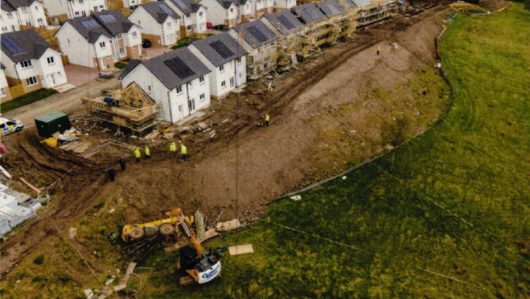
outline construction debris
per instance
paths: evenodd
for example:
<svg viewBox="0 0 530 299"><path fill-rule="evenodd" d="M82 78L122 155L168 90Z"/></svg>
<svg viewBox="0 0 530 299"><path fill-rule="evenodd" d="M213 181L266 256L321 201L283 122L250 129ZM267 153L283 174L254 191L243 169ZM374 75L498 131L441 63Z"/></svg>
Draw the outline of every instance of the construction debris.
<svg viewBox="0 0 530 299"><path fill-rule="evenodd" d="M0 166L0 173L1 171L3 175L10 180L12 179L12 177L10 173L2 166Z"/></svg>
<svg viewBox="0 0 530 299"><path fill-rule="evenodd" d="M234 219L229 221L217 223L216 226L216 230L219 232L225 232L237 229L241 227L242 226L239 220L240 219Z"/></svg>
<svg viewBox="0 0 530 299"><path fill-rule="evenodd" d="M26 185L35 192L37 193L37 197L39 194L40 196L41 190L37 188L24 179L25 178L20 177L19 179Z"/></svg>
<svg viewBox="0 0 530 299"><path fill-rule="evenodd" d="M293 195L295 196L291 196L290 199L294 201L299 201L303 198L302 197L301 195Z"/></svg>
<svg viewBox="0 0 530 299"><path fill-rule="evenodd" d="M131 275L133 272L137 264L138 263L132 262L128 264L128 266L125 274L121 281L118 285L114 287L114 291L117 292L122 290L126 288Z"/></svg>
<svg viewBox="0 0 530 299"><path fill-rule="evenodd" d="M244 254L253 253L254 251L252 244L246 244L244 245L230 246L229 249L229 254L232 256L236 255L240 255Z"/></svg>
<svg viewBox="0 0 530 299"><path fill-rule="evenodd" d="M42 206L41 202L48 201L43 198L32 198L28 195L11 189L6 185L0 184L0 237L4 235L20 224L36 215L36 211Z"/></svg>

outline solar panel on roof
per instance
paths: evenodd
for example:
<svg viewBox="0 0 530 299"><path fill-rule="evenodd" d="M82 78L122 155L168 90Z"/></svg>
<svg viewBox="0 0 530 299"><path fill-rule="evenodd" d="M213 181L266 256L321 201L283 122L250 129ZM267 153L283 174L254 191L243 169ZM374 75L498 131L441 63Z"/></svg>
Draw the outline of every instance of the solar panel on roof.
<svg viewBox="0 0 530 299"><path fill-rule="evenodd" d="M259 29L256 26L252 26L247 29L247 30L249 33L259 41L262 42L264 42L268 40L264 33Z"/></svg>
<svg viewBox="0 0 530 299"><path fill-rule="evenodd" d="M195 72L185 63L178 57L176 57L169 60L164 61L164 64L173 72L180 78L182 79L195 75Z"/></svg>
<svg viewBox="0 0 530 299"><path fill-rule="evenodd" d="M111 23L116 22L116 20L114 16L110 14L107 14L99 16L101 20L105 23Z"/></svg>
<svg viewBox="0 0 530 299"><path fill-rule="evenodd" d="M227 58L232 56L235 54L221 41L217 41L210 43L210 46L223 58Z"/></svg>
<svg viewBox="0 0 530 299"><path fill-rule="evenodd" d="M87 29L90 29L95 28L99 26L97 22L94 20L84 20L86 21L81 21L81 25Z"/></svg>
<svg viewBox="0 0 530 299"><path fill-rule="evenodd" d="M170 7L167 7L165 3L159 3L159 6L166 14L171 15L174 13L168 8Z"/></svg>
<svg viewBox="0 0 530 299"><path fill-rule="evenodd" d="M13 39L4 37L1 39L1 43L12 55L16 55L25 53L24 49L19 46Z"/></svg>
<svg viewBox="0 0 530 299"><path fill-rule="evenodd" d="M278 16L278 21L288 30L289 30L296 27L291 21L286 18L286 16L282 15L280 16Z"/></svg>

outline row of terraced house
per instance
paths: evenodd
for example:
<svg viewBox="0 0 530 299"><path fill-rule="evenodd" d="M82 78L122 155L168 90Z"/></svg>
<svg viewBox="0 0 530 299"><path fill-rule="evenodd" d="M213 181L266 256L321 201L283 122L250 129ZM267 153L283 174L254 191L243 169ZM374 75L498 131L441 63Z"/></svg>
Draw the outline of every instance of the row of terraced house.
<svg viewBox="0 0 530 299"><path fill-rule="evenodd" d="M199 110L208 107L212 98L217 99L223 98L232 92L238 92L247 85L247 80L256 80L282 67L288 67L320 51L321 47L332 45L338 41L348 39L355 31L360 9L353 1L349 0L340 3L335 0L325 0L319 3L310 3L296 6L288 10L283 10L269 14L257 20L240 24L225 32L194 42L189 45L150 59L131 61L120 77L123 89L135 83L161 107L161 119L174 123L182 120Z"/></svg>
<svg viewBox="0 0 530 299"><path fill-rule="evenodd" d="M236 39L245 52L245 70L238 73L242 78L231 78L219 82L217 90L244 85L235 82L246 82L246 78L255 79L272 70L289 65L312 54L323 45L332 44L340 37L350 36L357 25L364 25L388 17L398 3L393 0L374 1L366 0L343 0L340 4L332 1L313 4L296 5L296 0L172 0L150 1L123 0L123 6L132 9L127 18L121 10L108 10L108 0L2 0L0 22L2 33L2 60L0 76L0 98L3 102L17 96L43 87L53 88L66 83L67 79L62 61L103 71L112 70L116 62L143 58L142 41L148 39L156 46L172 46L181 38L207 32L212 27L223 30L231 37ZM56 28L54 48L27 27L42 28ZM48 59L42 49L54 50L54 57L49 64L42 63L41 59ZM223 95L212 88L214 96ZM18 49L29 47L40 49ZM26 40L35 41L29 44Z"/></svg>

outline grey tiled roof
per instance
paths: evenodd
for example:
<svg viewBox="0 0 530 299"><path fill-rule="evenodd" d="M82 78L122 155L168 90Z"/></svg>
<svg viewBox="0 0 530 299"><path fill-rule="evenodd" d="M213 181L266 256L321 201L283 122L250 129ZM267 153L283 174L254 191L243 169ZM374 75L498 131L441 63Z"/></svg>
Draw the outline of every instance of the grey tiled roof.
<svg viewBox="0 0 530 299"><path fill-rule="evenodd" d="M216 35L200 40L193 42L193 44L213 65L218 66L222 65L235 59L243 56L247 54L247 53L235 39L225 32L221 34ZM215 45L220 43L223 44L229 51L232 55L225 55L225 57L215 49Z"/></svg>
<svg viewBox="0 0 530 299"><path fill-rule="evenodd" d="M172 3L181 11L185 14L188 14L192 13L197 12L201 5L197 4L192 2L192 0L168 0Z"/></svg>
<svg viewBox="0 0 530 299"><path fill-rule="evenodd" d="M39 59L44 53L50 47L48 43L43 39L32 29L27 29L29 30L25 30L7 33L2 34L0 38L3 40L6 39L11 39L17 45L21 52L17 54L13 54L9 49L5 47L4 42L2 42L1 49L12 61L16 63L20 62L24 60L33 59Z"/></svg>
<svg viewBox="0 0 530 299"><path fill-rule="evenodd" d="M351 0L344 0L346 1L342 1L342 5L346 8L355 8L358 6Z"/></svg>
<svg viewBox="0 0 530 299"><path fill-rule="evenodd" d="M345 12L346 12L344 7L334 0L325 0L318 4L317 5L324 14L328 17L332 17L345 14Z"/></svg>
<svg viewBox="0 0 530 299"><path fill-rule="evenodd" d="M259 48L264 44L275 40L276 36L260 19L255 21L241 24L233 29L250 45L254 48Z"/></svg>
<svg viewBox="0 0 530 299"><path fill-rule="evenodd" d="M233 2L229 0L217 0L217 1L223 8L227 9L231 6Z"/></svg>
<svg viewBox="0 0 530 299"><path fill-rule="evenodd" d="M302 22L306 24L310 24L322 21L326 19L326 17L318 7L314 4L305 4L297 6L296 6L291 9L293 13L297 15L301 20Z"/></svg>
<svg viewBox="0 0 530 299"><path fill-rule="evenodd" d="M293 32L303 29L304 26L297 17L288 10L285 10L280 12L267 15L265 17L282 35L286 35Z"/></svg>
<svg viewBox="0 0 530 299"><path fill-rule="evenodd" d="M158 79L170 90L172 90L181 85L206 74L210 73L210 70L187 48L181 48L150 59L139 62L134 62L134 64L131 68L127 68L120 77L121 80L134 69L137 65L142 64ZM173 59L178 58L187 65L192 72L189 76L181 77L167 66L165 62Z"/></svg>
<svg viewBox="0 0 530 299"><path fill-rule="evenodd" d="M19 8L20 7L25 7L30 6L30 5L37 0L1 0L2 4L2 9L9 11L12 11ZM13 9L8 9L7 6L9 6Z"/></svg>
<svg viewBox="0 0 530 299"><path fill-rule="evenodd" d="M16 63L24 60L33 59L39 59L50 46L49 44L32 29L25 30L12 32L2 34L0 38L3 39L10 39L14 41L22 51L18 54L14 54L9 51L9 49L4 46L4 43L2 43L2 50L12 61Z"/></svg>
<svg viewBox="0 0 530 299"><path fill-rule="evenodd" d="M102 26L106 29L113 35L115 35L128 32L134 24L127 19L122 13L116 10L108 10L110 11L96 12L91 15L99 21ZM105 17L107 16L111 16L115 20L111 22L106 22Z"/></svg>
<svg viewBox="0 0 530 299"><path fill-rule="evenodd" d="M372 1L370 0L353 0L353 2L354 2L356 6L361 7L371 4Z"/></svg>
<svg viewBox="0 0 530 299"><path fill-rule="evenodd" d="M176 19L180 18L176 12L171 9L168 5L161 1L154 1L156 2L152 2L140 5L143 8L159 23L161 24L166 21L166 19L170 16Z"/></svg>
<svg viewBox="0 0 530 299"><path fill-rule="evenodd" d="M94 43L102 35L109 37L117 36L115 35L128 32L133 25L121 12L112 10L110 11L95 13L87 17L70 19L66 22L73 26L89 43ZM106 17L101 16L110 15L114 18L115 22L105 22ZM95 26L88 28L83 25L92 20Z"/></svg>

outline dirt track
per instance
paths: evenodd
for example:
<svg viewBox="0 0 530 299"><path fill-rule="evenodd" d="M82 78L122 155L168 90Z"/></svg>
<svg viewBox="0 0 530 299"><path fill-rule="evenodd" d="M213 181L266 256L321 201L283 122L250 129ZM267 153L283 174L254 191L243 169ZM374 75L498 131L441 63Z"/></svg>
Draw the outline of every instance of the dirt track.
<svg viewBox="0 0 530 299"><path fill-rule="evenodd" d="M393 110L397 107L395 102L375 102L365 96L372 90L378 88L392 88L405 82L421 67L434 64L434 38L440 31L440 19L427 11L421 21L405 31L406 26L401 23L376 27L358 37L357 42L329 49L324 56L304 67L305 72L299 72L280 83L272 94L260 96L266 105L252 114L237 118L219 140L207 145L199 152L191 139L189 149L193 156L189 163L177 163L162 153L147 164L132 165L125 174L119 174L117 184L106 184L102 170L106 166L75 160L68 156L59 157L37 144L30 138L23 139L18 147L19 155L7 162L18 170L13 174L27 177L46 186L63 176L67 177L55 185L55 201L30 224L25 226L2 246L2 257L0 261L0 273L5 274L38 244L57 229L66 231L73 221L97 203L125 199L131 208L125 217L130 221L160 214L161 210L181 206L191 211L200 207L213 217L222 209L224 219L236 216L247 219L263 213L267 202L279 195L341 170L347 166L343 161L361 161L383 150L381 132L383 123L396 116ZM267 128L255 128L252 123L264 111L271 111L272 125ZM377 56L374 51L380 44L383 55ZM399 108L412 111L418 108L406 105ZM413 130L419 130L429 122L426 121ZM434 119L427 109L422 113ZM243 96L237 100L243 103L248 99ZM372 148L362 148L366 144L372 144ZM363 149L352 153L352 148ZM379 117L385 115L384 122Z"/></svg>

